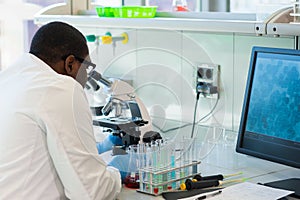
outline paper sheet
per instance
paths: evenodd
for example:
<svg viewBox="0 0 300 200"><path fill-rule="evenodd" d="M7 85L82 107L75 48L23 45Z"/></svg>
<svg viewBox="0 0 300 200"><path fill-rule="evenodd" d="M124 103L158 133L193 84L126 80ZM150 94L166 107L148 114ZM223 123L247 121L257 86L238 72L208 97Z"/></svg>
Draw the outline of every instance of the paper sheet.
<svg viewBox="0 0 300 200"><path fill-rule="evenodd" d="M261 185L248 182L243 182L245 183L240 183L223 189L221 194L210 198L208 199L213 200L254 200L252 199L261 200L272 200L281 198L293 193L295 193L293 191L289 191L280 189L273 188Z"/></svg>
<svg viewBox="0 0 300 200"><path fill-rule="evenodd" d="M212 200L266 200L272 200L281 198L291 194L295 192L279 189L273 188L261 185L248 182L244 182L244 183L237 184L223 189L221 193L217 195L210 195L216 193L216 191L205 193L200 194L192 197L179 199L180 200L195 200L200 197L207 195L207 199Z"/></svg>

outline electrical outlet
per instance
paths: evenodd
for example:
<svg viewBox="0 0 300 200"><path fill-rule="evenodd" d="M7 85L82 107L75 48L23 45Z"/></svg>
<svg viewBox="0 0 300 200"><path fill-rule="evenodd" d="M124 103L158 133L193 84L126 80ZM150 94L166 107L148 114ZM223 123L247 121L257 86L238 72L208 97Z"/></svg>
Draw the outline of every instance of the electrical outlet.
<svg viewBox="0 0 300 200"><path fill-rule="evenodd" d="M219 96L219 65L211 63L199 63L195 66L197 66L197 70L196 91L198 93L200 93L200 97L211 98L215 98L216 100Z"/></svg>

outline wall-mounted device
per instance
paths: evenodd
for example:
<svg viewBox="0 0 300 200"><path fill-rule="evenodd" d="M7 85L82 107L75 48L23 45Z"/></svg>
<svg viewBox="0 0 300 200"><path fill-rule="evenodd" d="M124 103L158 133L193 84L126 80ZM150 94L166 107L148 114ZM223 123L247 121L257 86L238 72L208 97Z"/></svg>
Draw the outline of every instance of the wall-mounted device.
<svg viewBox="0 0 300 200"><path fill-rule="evenodd" d="M211 98L216 98L216 100L219 96L219 65L210 63L198 63L196 66L197 71L196 88L196 92L200 94L200 97Z"/></svg>

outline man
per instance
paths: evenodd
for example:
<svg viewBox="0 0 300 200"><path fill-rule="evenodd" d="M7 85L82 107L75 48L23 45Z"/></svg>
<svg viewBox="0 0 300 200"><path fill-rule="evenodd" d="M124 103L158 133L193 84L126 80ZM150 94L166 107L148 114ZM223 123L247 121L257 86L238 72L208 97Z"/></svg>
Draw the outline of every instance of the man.
<svg viewBox="0 0 300 200"><path fill-rule="evenodd" d="M99 158L93 133L92 119L87 100L83 88L86 82L88 65L95 67L90 61L88 49L85 38L78 30L67 24L59 22L52 22L41 27L34 36L31 43L30 52L21 57L16 63L0 73L0 199L69 199L114 199L121 190L121 184L120 173L116 168L108 166Z"/></svg>

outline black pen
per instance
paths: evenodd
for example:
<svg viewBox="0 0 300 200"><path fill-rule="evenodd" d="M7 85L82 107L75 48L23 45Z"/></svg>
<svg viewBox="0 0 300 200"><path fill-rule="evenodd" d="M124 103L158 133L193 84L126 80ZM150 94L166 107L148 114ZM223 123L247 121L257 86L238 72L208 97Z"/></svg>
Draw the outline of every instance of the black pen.
<svg viewBox="0 0 300 200"><path fill-rule="evenodd" d="M222 191L223 190L218 190L217 192L211 193L207 195L202 196L197 198L196 200L200 200L215 196L216 195L220 194Z"/></svg>

